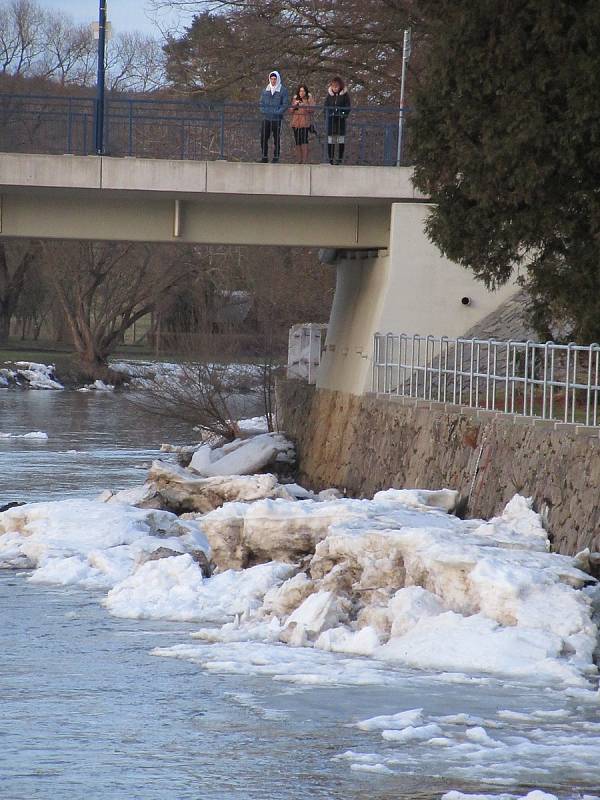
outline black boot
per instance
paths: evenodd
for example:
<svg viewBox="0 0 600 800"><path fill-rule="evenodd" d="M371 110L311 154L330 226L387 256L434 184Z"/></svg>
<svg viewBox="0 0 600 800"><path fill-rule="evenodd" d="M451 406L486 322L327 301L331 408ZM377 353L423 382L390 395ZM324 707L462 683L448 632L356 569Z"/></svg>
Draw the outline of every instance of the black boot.
<svg viewBox="0 0 600 800"><path fill-rule="evenodd" d="M340 164L342 164L344 155L345 148L345 144L339 144L338 147L338 157L335 163L339 165Z"/></svg>
<svg viewBox="0 0 600 800"><path fill-rule="evenodd" d="M333 144L328 144L328 156L329 162L330 164L334 164L335 145Z"/></svg>

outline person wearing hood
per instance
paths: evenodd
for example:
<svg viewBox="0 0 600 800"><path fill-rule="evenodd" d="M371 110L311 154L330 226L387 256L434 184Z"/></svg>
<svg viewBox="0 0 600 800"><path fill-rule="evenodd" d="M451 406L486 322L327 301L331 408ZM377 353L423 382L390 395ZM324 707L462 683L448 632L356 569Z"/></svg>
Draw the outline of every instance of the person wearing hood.
<svg viewBox="0 0 600 800"><path fill-rule="evenodd" d="M269 75L269 83L262 92L260 98L260 110L262 115L261 136L262 163L268 162L268 151L269 141L272 135L274 148L272 162L278 163L280 155L280 137L282 117L289 106L289 94L282 82L278 71L272 71Z"/></svg>
<svg viewBox="0 0 600 800"><path fill-rule="evenodd" d="M327 126L328 148L328 158L330 164L341 164L343 161L345 146L346 120L351 108L350 96L341 77L337 76L330 82L325 102L325 113ZM338 148L336 157L336 143Z"/></svg>

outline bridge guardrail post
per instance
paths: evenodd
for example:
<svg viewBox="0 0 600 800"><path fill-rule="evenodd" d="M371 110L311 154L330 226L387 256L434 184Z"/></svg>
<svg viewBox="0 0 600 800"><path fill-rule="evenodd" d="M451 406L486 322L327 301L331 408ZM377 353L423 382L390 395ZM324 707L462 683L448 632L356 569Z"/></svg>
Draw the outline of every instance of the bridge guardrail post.
<svg viewBox="0 0 600 800"><path fill-rule="evenodd" d="M73 119L72 114L72 99L73 98L69 97L68 102L68 107L67 130L67 153L72 154L73 147L72 136L72 123Z"/></svg>
<svg viewBox="0 0 600 800"><path fill-rule="evenodd" d="M128 154L130 157L133 156L133 102L130 98L128 101Z"/></svg>
<svg viewBox="0 0 600 800"><path fill-rule="evenodd" d="M224 152L225 148L225 108L224 104L225 103L221 104L220 117L220 146L218 160L225 160L225 156Z"/></svg>

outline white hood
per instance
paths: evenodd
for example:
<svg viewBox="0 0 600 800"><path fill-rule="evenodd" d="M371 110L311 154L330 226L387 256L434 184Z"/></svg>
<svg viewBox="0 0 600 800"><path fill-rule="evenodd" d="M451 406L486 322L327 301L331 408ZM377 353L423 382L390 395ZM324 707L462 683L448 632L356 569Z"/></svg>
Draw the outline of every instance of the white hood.
<svg viewBox="0 0 600 800"><path fill-rule="evenodd" d="M279 72L273 69L269 74L268 84L266 88L268 90L273 94L281 91L281 78ZM274 74L278 77L277 78L276 85L273 87L270 82L270 76Z"/></svg>

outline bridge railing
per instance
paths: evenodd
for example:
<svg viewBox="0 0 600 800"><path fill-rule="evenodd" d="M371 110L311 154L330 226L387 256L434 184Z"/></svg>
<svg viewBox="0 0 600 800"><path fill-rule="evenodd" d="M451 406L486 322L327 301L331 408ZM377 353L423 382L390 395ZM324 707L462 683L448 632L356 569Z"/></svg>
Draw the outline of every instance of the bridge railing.
<svg viewBox="0 0 600 800"><path fill-rule="evenodd" d="M203 160L255 161L260 157L260 114L257 103L108 97L105 106L104 148L106 155ZM86 155L94 153L95 102L91 97L48 95L0 94L0 151ZM392 165L396 163L398 131L398 110L391 107L373 107L355 106L347 119L345 164ZM316 105L313 118L316 131L311 137L311 162L316 163L328 161L325 109ZM281 161L294 162L294 143L289 114L285 114L282 125ZM410 125L404 134L406 161L410 156Z"/></svg>
<svg viewBox="0 0 600 800"><path fill-rule="evenodd" d="M591 426L599 425L600 365L600 344L588 345L504 341L377 333L374 337L372 389L376 394L399 396L458 405L542 419Z"/></svg>

